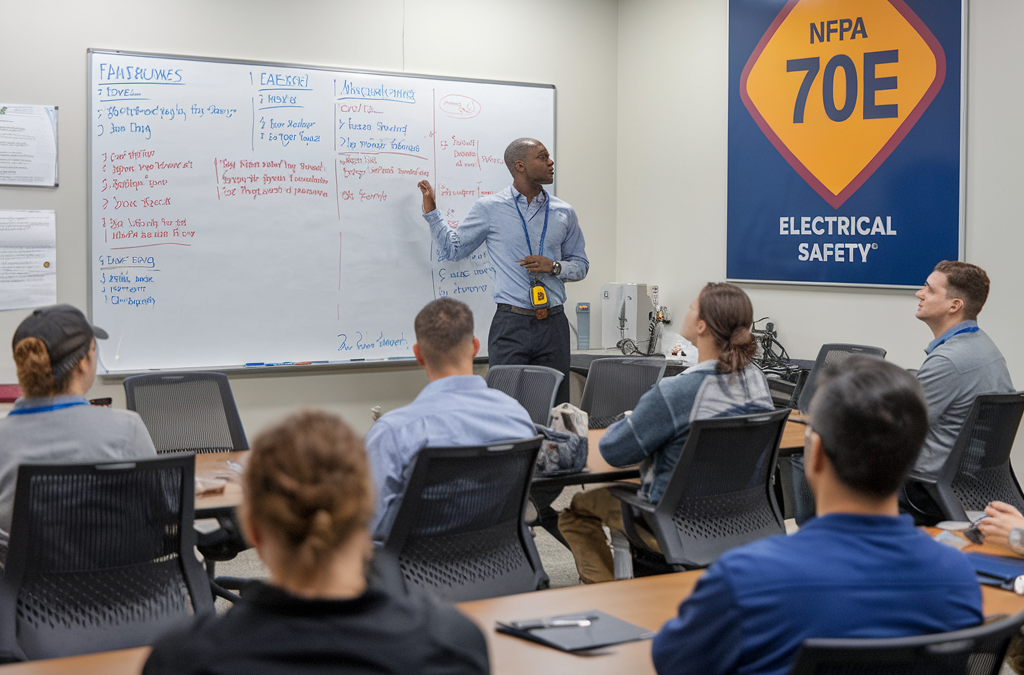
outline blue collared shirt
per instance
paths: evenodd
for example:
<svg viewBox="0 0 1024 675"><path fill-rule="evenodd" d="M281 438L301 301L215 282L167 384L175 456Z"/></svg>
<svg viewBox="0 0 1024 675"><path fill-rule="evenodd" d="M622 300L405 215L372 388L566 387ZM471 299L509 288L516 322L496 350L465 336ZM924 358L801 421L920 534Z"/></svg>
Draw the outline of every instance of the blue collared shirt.
<svg viewBox="0 0 1024 675"><path fill-rule="evenodd" d="M975 332L979 330L978 322L972 320L967 320L954 325L937 338L930 342L925 350L926 354L931 354L936 348L944 343L957 334L963 332Z"/></svg>
<svg viewBox="0 0 1024 675"><path fill-rule="evenodd" d="M480 198L455 229L446 225L439 210L424 214L439 249L439 256L451 261L462 260L470 256L481 244L486 243L490 260L496 272L493 289L493 298L496 303L528 308L532 306L530 295L531 280L528 272L515 261L528 257L531 246L534 253L562 263L559 277L549 274L536 275L548 294L550 306L562 305L566 300L564 282L581 280L586 277L589 267L584 238L574 209L567 203L543 191L528 204L526 198L512 186L498 193ZM551 203L543 252L539 250L548 199ZM529 247L516 206L517 202L531 239Z"/></svg>
<svg viewBox="0 0 1024 675"><path fill-rule="evenodd" d="M717 675L748 673L783 675L789 673L802 642L810 638L890 638L949 631L974 626L983 620L980 591L973 569L964 555L917 530L909 516L874 516L836 513L812 519L795 534L770 537L726 552L704 573L690 597L680 605L678 615L664 625L652 644L653 661L658 675L700 674Z"/></svg>
<svg viewBox="0 0 1024 675"><path fill-rule="evenodd" d="M377 493L377 505L371 527L375 539L384 540L390 531L409 477L414 458L422 448L473 446L530 438L537 434L535 426L526 410L514 399L500 391L489 388L481 376L472 375L445 377L429 383L411 404L389 412L376 421L364 439Z"/></svg>

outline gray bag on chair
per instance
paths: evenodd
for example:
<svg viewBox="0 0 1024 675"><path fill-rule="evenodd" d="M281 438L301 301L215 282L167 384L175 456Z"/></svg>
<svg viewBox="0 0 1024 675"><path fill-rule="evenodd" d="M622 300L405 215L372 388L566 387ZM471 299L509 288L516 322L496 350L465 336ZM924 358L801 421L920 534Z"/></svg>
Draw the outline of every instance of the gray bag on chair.
<svg viewBox="0 0 1024 675"><path fill-rule="evenodd" d="M546 477L581 472L586 465L588 456L588 417L587 413L565 402L553 409L550 421L550 427L536 425L537 431L545 437L537 457L536 475Z"/></svg>

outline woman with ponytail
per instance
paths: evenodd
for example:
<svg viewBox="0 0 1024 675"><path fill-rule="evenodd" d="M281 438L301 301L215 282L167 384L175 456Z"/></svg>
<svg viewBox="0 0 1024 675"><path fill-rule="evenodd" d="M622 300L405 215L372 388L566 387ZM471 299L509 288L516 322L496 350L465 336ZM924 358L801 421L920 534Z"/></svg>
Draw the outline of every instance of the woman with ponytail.
<svg viewBox="0 0 1024 675"><path fill-rule="evenodd" d="M36 310L19 325L12 342L14 360L23 397L18 399L7 417L0 419L0 529L8 533L11 524L18 466L27 463L60 463L113 462L157 456L154 446L142 419L135 412L90 406L85 396L94 383L97 366L96 338L107 339L107 332L90 324L81 311L71 305L61 304Z"/></svg>
<svg viewBox="0 0 1024 675"><path fill-rule="evenodd" d="M692 422L696 420L774 410L773 402L764 376L752 362L758 345L750 330L753 319L752 304L743 290L728 283L708 283L691 305L682 325L682 335L698 348L698 364L675 377L665 378L642 397L631 415L609 427L599 446L603 458L614 467L640 463L641 483L639 494L656 503L660 500L687 439ZM559 528L572 550L581 579L586 583L614 580L613 559L601 525L621 531L623 527L620 502L605 489L583 491L575 495L569 508L560 514ZM656 541L652 534L646 543L656 548Z"/></svg>
<svg viewBox="0 0 1024 675"><path fill-rule="evenodd" d="M434 602L424 595L407 591L398 564L380 554L374 557L369 525L376 503L364 444L340 418L323 412L305 410L262 432L253 444L243 479L243 502L238 513L245 534L270 572L268 582L254 582L242 592L242 599L225 616L200 616L192 625L157 642L144 668L143 675L218 673L225 675L293 673L431 673L457 675L478 675L488 673L486 645L480 629L450 606Z"/></svg>

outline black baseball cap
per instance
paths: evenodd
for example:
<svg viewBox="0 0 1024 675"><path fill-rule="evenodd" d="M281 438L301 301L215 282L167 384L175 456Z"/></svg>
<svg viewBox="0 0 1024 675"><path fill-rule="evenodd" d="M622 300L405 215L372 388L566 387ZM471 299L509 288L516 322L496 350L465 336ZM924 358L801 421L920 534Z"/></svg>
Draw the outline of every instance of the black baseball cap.
<svg viewBox="0 0 1024 675"><path fill-rule="evenodd" d="M93 326L79 309L69 304L60 304L37 309L20 324L15 333L12 343L12 348L25 338L34 337L39 339L46 345L55 379L59 379L59 374L67 374L81 358L75 358L75 363L68 364L62 363L66 359L87 351L93 337L100 339L108 339L108 334L103 329Z"/></svg>

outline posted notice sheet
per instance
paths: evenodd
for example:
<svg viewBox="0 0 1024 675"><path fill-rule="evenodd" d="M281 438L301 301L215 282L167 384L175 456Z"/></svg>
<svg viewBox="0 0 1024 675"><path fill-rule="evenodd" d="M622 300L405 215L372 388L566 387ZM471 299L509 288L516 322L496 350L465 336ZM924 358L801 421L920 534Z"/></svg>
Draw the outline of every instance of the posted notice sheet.
<svg viewBox="0 0 1024 675"><path fill-rule="evenodd" d="M51 187L57 186L57 109L52 106L38 106L0 103L0 184Z"/></svg>
<svg viewBox="0 0 1024 675"><path fill-rule="evenodd" d="M55 210L0 210L0 310L21 309L56 304L56 241Z"/></svg>

